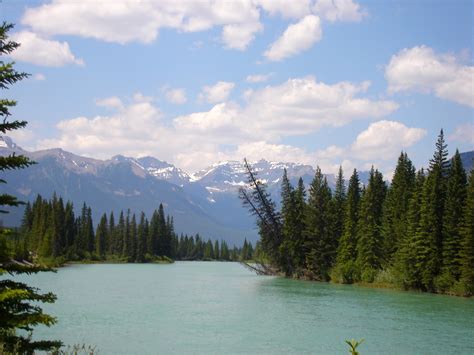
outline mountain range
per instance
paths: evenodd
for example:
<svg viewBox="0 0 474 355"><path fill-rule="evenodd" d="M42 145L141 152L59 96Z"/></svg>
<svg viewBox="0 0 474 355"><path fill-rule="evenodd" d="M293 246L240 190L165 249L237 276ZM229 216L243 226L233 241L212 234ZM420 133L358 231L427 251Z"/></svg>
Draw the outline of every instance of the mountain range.
<svg viewBox="0 0 474 355"><path fill-rule="evenodd" d="M92 208L93 216L96 223L104 212L127 210L138 213L143 211L149 216L162 202L166 212L174 217L175 228L178 233L199 234L212 239L223 239L232 244L240 245L244 238L255 242L257 235L254 220L242 206L237 194L238 188L246 183L245 170L241 161L225 161L214 164L194 174L189 174L176 166L152 157L133 158L117 155L105 161L76 155L58 148L31 152L18 147L7 135L0 139L0 157L13 153L26 155L38 163L26 169L4 172L4 178L8 183L3 186L4 192L12 194L25 201L32 201L39 194L48 199L55 192L65 200L71 200L78 212L84 202ZM303 164L274 162L260 160L251 164L261 180L267 183L270 192L278 202L281 178L286 168L290 179L295 185L300 176L308 186L316 172L312 166ZM22 208L13 208L10 213L2 216L2 223L12 226L20 223L23 212ZM472 166L474 151L461 154L466 167ZM334 186L335 176L329 173L327 177L330 187ZM360 172L361 182L367 182L368 172Z"/></svg>

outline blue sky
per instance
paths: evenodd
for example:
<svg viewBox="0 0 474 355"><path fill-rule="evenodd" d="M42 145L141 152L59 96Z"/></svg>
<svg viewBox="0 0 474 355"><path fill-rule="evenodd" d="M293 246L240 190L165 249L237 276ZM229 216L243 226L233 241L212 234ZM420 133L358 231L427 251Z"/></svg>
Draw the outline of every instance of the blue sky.
<svg viewBox="0 0 474 355"><path fill-rule="evenodd" d="M462 151L474 149L473 1L392 1L314 0L291 1L263 0L220 1L214 0L110 1L22 1L4 0L0 5L3 18L16 24L11 37L23 45L13 56L18 68L32 74L31 78L16 85L6 94L19 101L14 117L29 121L28 128L13 135L17 143L28 149L62 148L79 154L106 159L116 154L135 156L151 155L193 172L221 160L249 158L308 163L331 173L341 164L347 172L354 167L365 170L373 164L389 176L401 150L406 150L418 168L430 158L439 129L444 127L451 154L457 146Z"/></svg>

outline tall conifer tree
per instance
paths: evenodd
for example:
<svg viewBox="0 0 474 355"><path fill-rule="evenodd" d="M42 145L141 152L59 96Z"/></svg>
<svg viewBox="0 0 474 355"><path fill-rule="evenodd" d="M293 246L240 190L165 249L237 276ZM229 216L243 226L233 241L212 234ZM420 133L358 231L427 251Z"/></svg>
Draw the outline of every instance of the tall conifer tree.
<svg viewBox="0 0 474 355"><path fill-rule="evenodd" d="M460 253L462 237L461 236L461 231L463 219L463 209L466 196L467 180L466 174L462 164L461 157L457 149L455 154L451 161L446 191L446 198L443 219L443 241L442 246L443 266L442 268L443 276L441 280L442 287L449 288L455 281L459 280L460 272Z"/></svg>

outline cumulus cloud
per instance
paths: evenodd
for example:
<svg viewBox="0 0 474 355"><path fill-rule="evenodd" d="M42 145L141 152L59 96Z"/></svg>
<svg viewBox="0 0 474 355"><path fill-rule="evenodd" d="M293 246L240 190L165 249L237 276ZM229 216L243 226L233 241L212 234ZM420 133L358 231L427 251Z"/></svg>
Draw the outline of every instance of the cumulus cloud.
<svg viewBox="0 0 474 355"><path fill-rule="evenodd" d="M246 78L246 82L251 83L259 83L268 81L272 75L271 73L269 74L262 74L248 75Z"/></svg>
<svg viewBox="0 0 474 355"><path fill-rule="evenodd" d="M120 110L124 107L122 102L118 97L115 96L102 99L96 100L96 104L97 106L104 107L110 109L116 109Z"/></svg>
<svg viewBox="0 0 474 355"><path fill-rule="evenodd" d="M92 118L80 117L60 121L56 127L60 133L58 138L41 140L39 144L40 148L61 147L84 155L102 158L106 158L119 153L134 156L145 155L156 151L156 142L160 140L162 135L167 136L165 128L161 124L161 112L149 102L143 102L134 100L130 105L110 116L97 116ZM119 102L112 98L97 101L97 104L109 107L117 107Z"/></svg>
<svg viewBox="0 0 474 355"><path fill-rule="evenodd" d="M134 42L149 43L157 39L160 28L170 28L185 32L195 32L208 30L217 26L224 26L222 40L228 47L240 49L245 48L252 39L254 34L261 30L259 7L250 0L235 1L191 0L138 1L132 0L94 2L90 1L74 2L67 0L55 0L50 3L28 8L25 12L21 22L38 32L50 35L73 35L123 44ZM239 37L238 31L243 32Z"/></svg>
<svg viewBox="0 0 474 355"><path fill-rule="evenodd" d="M279 85L271 86L249 92L245 103L241 105L218 98L220 102L208 110L174 117L171 122L163 122L161 112L151 98L139 93L134 94L131 100L124 101L116 97L110 97L96 101L98 105L114 110L109 114L90 117L77 117L61 121L56 127L59 133L57 137L41 141L40 148L60 147L77 153L100 158L107 158L118 153L133 156L153 155L174 163L190 172L204 168L210 162L229 159L240 159L244 156L254 159L263 157L273 160L285 160L319 165L329 172L335 171L343 158L355 156L350 147L331 146L312 153L297 147L280 143L284 137L297 134L308 134L326 126L342 126L356 120L384 117L398 108L392 101L375 101L362 97L368 87L368 82L356 83L342 82L330 85L318 81L314 78L308 77L289 80ZM361 152L371 150L360 141L355 143L354 151ZM398 146L397 150L411 142L398 136L397 140L404 144ZM375 146L374 150L384 152L382 148ZM352 164L346 160L346 167Z"/></svg>
<svg viewBox="0 0 474 355"><path fill-rule="evenodd" d="M235 84L231 82L220 81L215 84L211 86L204 86L199 96L199 101L204 101L210 103L215 103L222 102L228 99L229 95L233 88L234 88Z"/></svg>
<svg viewBox="0 0 474 355"><path fill-rule="evenodd" d="M257 22L242 24L232 24L224 26L222 32L222 40L227 48L239 50L244 51L255 37L257 33L263 31L263 25Z"/></svg>
<svg viewBox="0 0 474 355"><path fill-rule="evenodd" d="M321 23L319 17L312 15L308 15L302 19L297 23L289 25L281 37L276 40L264 54L265 57L272 61L279 61L285 58L295 55L312 47L314 43L318 42L322 37Z"/></svg>
<svg viewBox="0 0 474 355"><path fill-rule="evenodd" d="M474 123L472 122L467 122L469 123L462 124L456 127L454 132L449 136L449 139L454 141L461 142L469 143L474 145Z"/></svg>
<svg viewBox="0 0 474 355"><path fill-rule="evenodd" d="M272 16L279 15L285 18L291 18L298 19L305 16L310 13L310 0L292 0L290 7L287 0L256 0L257 3L267 12Z"/></svg>
<svg viewBox="0 0 474 355"><path fill-rule="evenodd" d="M84 1L52 0L51 2L27 8L21 20L22 24L29 27L35 32L46 36L71 35L123 44L134 42L149 44L157 39L161 29L173 29L181 33L205 31L215 28L221 28L221 40L226 48L244 51L263 28L261 14L299 20L300 27L289 27L287 36L275 43L278 47L268 51L270 57L278 56L277 51L296 53L306 49L321 38L320 23L316 23L314 14L332 22L337 21L360 21L366 14L359 5L351 0L318 0L314 5L312 0L293 0L290 7L287 0L241 0L237 1L215 0L172 0L150 1L123 0L119 1ZM306 29L313 32L305 37L299 32ZM288 49L292 40L297 41L296 48Z"/></svg>
<svg viewBox="0 0 474 355"><path fill-rule="evenodd" d="M385 69L385 76L388 82L388 87L389 93L394 93L404 91L415 91L427 93L433 92L437 97L456 102L463 105L474 107L474 67L461 64L456 57L450 54L436 54L432 48L425 46L417 46L409 49L405 48L392 57Z"/></svg>
<svg viewBox="0 0 474 355"><path fill-rule="evenodd" d="M70 64L80 65L84 65L84 61L82 59L76 58L71 51L67 42L60 42L41 37L35 33L28 31L23 31L12 34L11 39L21 44L21 45L18 49L11 53L11 57L16 60L31 63L40 66L55 67L59 67Z"/></svg>
<svg viewBox="0 0 474 355"><path fill-rule="evenodd" d="M313 7L313 11L324 19L333 22L337 21L350 22L360 22L366 15L367 17L367 12L361 8L359 4L354 2L351 0L317 0Z"/></svg>
<svg viewBox="0 0 474 355"><path fill-rule="evenodd" d="M287 134L303 134L320 129L325 126L341 126L358 119L366 119L383 117L395 111L399 107L395 102L384 100L371 100L360 96L369 88L370 82L363 82L358 84L347 82L340 82L331 85L319 82L313 77L290 79L282 84L274 86L268 86L262 89L251 92L247 99L247 105L244 109L243 117L248 117L246 124L250 124L260 131L278 135Z"/></svg>
<svg viewBox="0 0 474 355"><path fill-rule="evenodd" d="M174 104L183 104L187 102L187 99L185 90L181 88L176 88L174 89L170 89L166 90L165 94L166 100Z"/></svg>
<svg viewBox="0 0 474 355"><path fill-rule="evenodd" d="M426 130L419 128L410 128L399 122L383 120L371 124L368 128L359 134L351 147L352 154L361 159L368 160L373 159L388 160L392 160L403 150L413 145L423 138L426 134Z"/></svg>

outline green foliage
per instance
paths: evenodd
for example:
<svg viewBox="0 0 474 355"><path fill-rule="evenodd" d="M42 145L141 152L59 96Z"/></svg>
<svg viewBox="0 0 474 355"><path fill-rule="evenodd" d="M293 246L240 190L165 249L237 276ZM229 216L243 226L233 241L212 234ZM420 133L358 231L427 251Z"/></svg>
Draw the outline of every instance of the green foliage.
<svg viewBox="0 0 474 355"><path fill-rule="evenodd" d="M364 339L362 339L358 341L354 339L344 341L349 345L350 348L349 353L352 355L360 355L360 353L356 350L358 346L360 346L364 341Z"/></svg>
<svg viewBox="0 0 474 355"><path fill-rule="evenodd" d="M451 162L447 184L445 206L443 222L443 229L442 254L443 260L442 273L443 285L438 284L437 288L442 287L444 291L450 288L460 276L460 254L462 238L461 233L463 215L463 211L467 190L467 177L462 165L460 154L457 150Z"/></svg>
<svg viewBox="0 0 474 355"><path fill-rule="evenodd" d="M343 233L339 241L339 244L337 252L337 264L335 270L339 276L337 279L344 283L351 283L357 280L353 277L359 274L355 262L357 255L357 235L359 218L360 200L361 191L359 177L355 168L350 179L345 207Z"/></svg>
<svg viewBox="0 0 474 355"><path fill-rule="evenodd" d="M332 227L333 226L331 201L332 195L326 179L323 175L319 167L317 167L315 176L310 186L308 204L306 218L306 229L304 233L306 256L306 269L309 271L311 278L327 281L329 278L329 272L335 260L337 246Z"/></svg>
<svg viewBox="0 0 474 355"><path fill-rule="evenodd" d="M372 167L367 188L364 195L361 200L361 206L360 210L357 234L357 263L360 269L362 281L368 282L372 282L378 270L381 268L384 255L382 233L382 207L384 202L386 191L386 186L382 174Z"/></svg>
<svg viewBox="0 0 474 355"><path fill-rule="evenodd" d="M463 290L463 293L467 295L474 295L474 171L471 171L469 181L464 207L464 216L461 230L462 244L460 252L460 270L461 274L460 279L460 286Z"/></svg>
<svg viewBox="0 0 474 355"><path fill-rule="evenodd" d="M249 260L253 258L254 249L251 243L246 240L241 248L234 247L235 251L232 256L227 243L209 240L205 241L198 235L192 237L184 236L178 237L174 231L173 217L165 216L163 205L154 213L150 223L142 211L138 224L135 214L121 211L118 223L115 224L114 214L110 212L110 218L103 214L94 234L91 208L84 204L80 216L75 217L72 203L68 202L64 205L61 198L55 196L49 201L38 196L33 204L28 204L25 209L22 225L16 237L19 252L29 256L33 254L33 259L55 267L69 261L102 261L122 263L127 262L146 262L167 261L172 259L185 260L219 260L228 261Z"/></svg>
<svg viewBox="0 0 474 355"><path fill-rule="evenodd" d="M387 264L393 264L393 256L400 247L400 245L408 232L408 222L407 224L409 203L412 196L415 182L415 169L406 153L401 152L392 180L390 188L387 193L384 205L383 224L382 232L383 234L385 254L385 260Z"/></svg>
<svg viewBox="0 0 474 355"><path fill-rule="evenodd" d="M367 186L361 188L358 174L355 169L350 179L346 194L342 168L338 174L333 194L329 188L326 180L318 167L310 187L308 201L306 201L303 182L300 178L297 190L292 187L285 170L282 181L282 211L275 211L264 184L258 182L246 161L251 191L241 190L244 202L259 220L261 241L257 244L256 253L268 270L283 272L288 276L331 281L340 283L371 282L375 286L384 286L460 295L474 295L474 192L472 172L466 187L466 175L458 151L450 162L446 159L448 154L442 129L427 173L422 169L415 174L415 168L405 152L400 154L391 185L387 187L380 172L372 168ZM272 216L277 219L275 223L271 222Z"/></svg>
<svg viewBox="0 0 474 355"><path fill-rule="evenodd" d="M31 287L24 283L16 281L4 277L0 282L0 346L1 352L12 353L33 354L36 350L50 350L62 346L60 341L32 341L31 334L36 325L50 326L55 323L55 318L43 312L39 304L44 303L53 303L57 297L51 293L41 294L38 289ZM16 260L18 256L25 257L27 253L23 243L18 243L18 239L12 240L16 234L0 226L0 276L14 276L20 274L28 274L51 270L47 268ZM26 121L8 121L10 114L9 109L17 104L14 100L0 99L0 106L0 132L4 134L10 131L26 126ZM26 73L17 72L14 68L14 63L6 63L0 59L0 88L5 89L28 76ZM0 172L8 170L25 168L34 163L26 157L13 155L0 157ZM19 44L8 39L8 32L13 28L12 24L3 23L0 27L0 55L8 54L18 48ZM3 206L12 207L22 204L16 197L6 194L0 194L0 213L9 213ZM30 224L32 220L25 220L24 225ZM6 183L5 179L0 179L0 183ZM48 233L48 238L53 239L54 237ZM22 331L21 335L17 331Z"/></svg>

